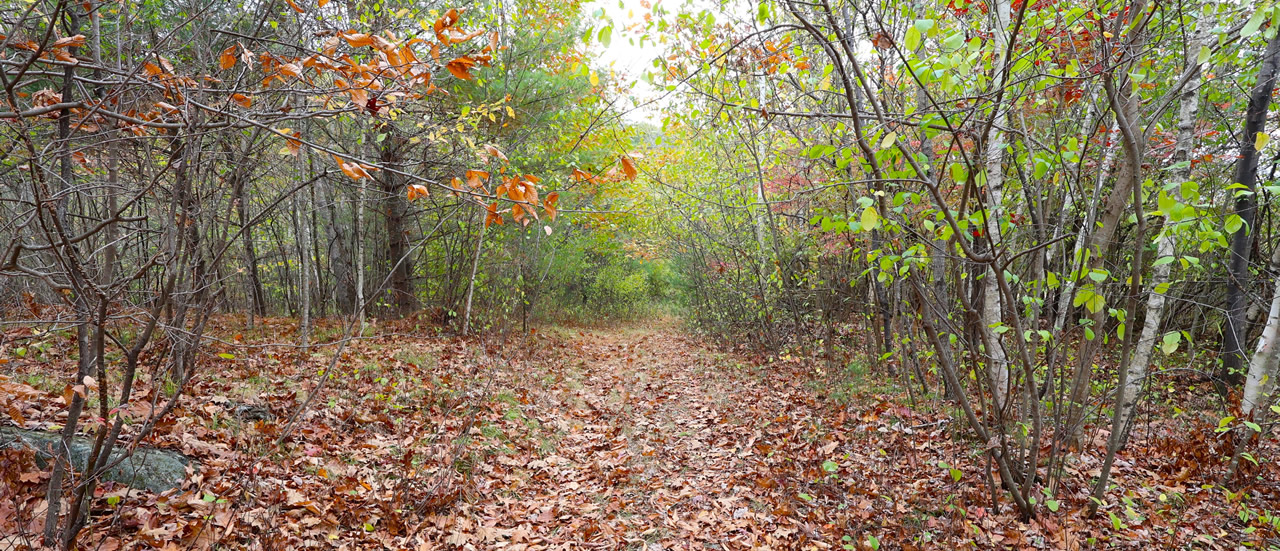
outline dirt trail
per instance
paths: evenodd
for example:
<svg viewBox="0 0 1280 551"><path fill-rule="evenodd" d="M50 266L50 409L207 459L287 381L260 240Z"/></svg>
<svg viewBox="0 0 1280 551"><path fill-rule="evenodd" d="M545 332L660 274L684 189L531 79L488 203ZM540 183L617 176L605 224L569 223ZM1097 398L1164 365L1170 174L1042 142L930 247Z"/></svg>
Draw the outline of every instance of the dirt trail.
<svg viewBox="0 0 1280 551"><path fill-rule="evenodd" d="M581 331L560 349L561 371L524 412L544 426L555 427L561 435L552 454L520 466L516 460L500 460L528 479L528 486L518 492L521 503L540 503L527 526L503 533L516 543L557 541L571 548L684 549L751 548L778 543L776 538L790 539L800 528L793 522L775 517L776 496L763 496L760 490L778 486L777 482L756 473L772 419L785 417L789 406L752 371L666 328ZM493 521L510 521L509 511L491 510Z"/></svg>

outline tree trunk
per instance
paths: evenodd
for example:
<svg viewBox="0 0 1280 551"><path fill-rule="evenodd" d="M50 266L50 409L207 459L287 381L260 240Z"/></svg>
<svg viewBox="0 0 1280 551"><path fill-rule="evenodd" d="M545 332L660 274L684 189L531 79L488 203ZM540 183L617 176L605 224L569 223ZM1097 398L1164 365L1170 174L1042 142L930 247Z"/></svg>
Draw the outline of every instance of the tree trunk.
<svg viewBox="0 0 1280 551"><path fill-rule="evenodd" d="M1227 322L1224 328L1223 361L1218 383L1221 391L1225 391L1227 386L1236 386L1241 382L1244 340L1246 331L1247 298L1246 294L1250 279L1249 264L1253 240L1255 235L1256 196L1254 192L1259 153L1255 147L1256 136L1264 131L1266 119L1280 64L1280 34L1270 40L1261 61L1256 83L1250 94L1245 117L1245 124L1240 140L1240 153L1233 182L1245 187L1235 191L1234 212L1244 223L1231 237L1229 272L1226 303Z"/></svg>
<svg viewBox="0 0 1280 551"><path fill-rule="evenodd" d="M410 248L405 227L405 217L407 213L407 200L401 194L399 178L393 171L399 167L399 161L393 144L394 138L389 135L385 138L381 156L381 160L386 169L382 171L383 191L385 195L385 226L387 234L387 250L390 272L390 283L395 313L402 318L416 310L416 300L411 279L411 263L407 257Z"/></svg>
<svg viewBox="0 0 1280 551"><path fill-rule="evenodd" d="M247 227L250 220L248 209L248 199L245 193L245 188L248 176L245 172L246 168L243 164L235 169L232 175L232 200L236 207L239 226L242 228L241 233L244 252L244 260L249 281L249 291L251 303L250 319L249 323L252 327L254 315L261 317L266 315L265 304L265 294L261 278L258 269L258 256L254 243L252 229Z"/></svg>
<svg viewBox="0 0 1280 551"><path fill-rule="evenodd" d="M323 182L329 219L328 227L329 237L328 254L331 271L333 275L333 295L337 311L345 315L353 314L358 304L356 284L354 274L350 238L346 232L346 225L339 220L338 193L332 181L325 177Z"/></svg>
<svg viewBox="0 0 1280 551"><path fill-rule="evenodd" d="M473 294L478 265L484 241L485 233L488 224L483 211L480 218L482 222L477 240L468 282L462 323L461 334L465 336L469 332L472 307Z"/></svg>
<svg viewBox="0 0 1280 551"><path fill-rule="evenodd" d="M997 327L992 326L1004 320L999 284L995 279L1004 277L1004 273L997 273L995 264L991 264L981 283L982 288L980 329L985 335L984 342L988 344L990 349L986 350L988 374L992 388L994 404L997 409L1003 409L1007 400L1009 385L1009 371L1008 362ZM985 235L991 246L991 253L995 253L1000 244L1000 225L1004 188L1004 158L1006 143L1002 128L1006 126L1007 116L1000 103L993 107L993 118L986 144L984 161L987 190L987 203L985 207ZM995 0L994 10L995 26L993 30L995 59L992 64L995 69L992 81L996 87L1004 85L1006 70L1005 54L1009 44L1010 0Z"/></svg>
<svg viewBox="0 0 1280 551"><path fill-rule="evenodd" d="M1139 339L1130 361L1126 367L1125 382L1118 401L1120 420L1112 430L1119 435L1118 448L1126 447L1130 433L1139 395L1148 375L1150 361L1163 319L1166 302L1166 295L1173 263L1160 260L1173 257L1176 252L1176 238L1169 213L1165 213L1162 231L1158 240L1157 249L1146 307L1145 319ZM1199 105L1200 74L1196 73L1186 84L1180 98L1175 149L1171 161L1175 166L1169 187L1177 198L1181 199L1181 184L1189 180L1191 171L1190 156L1195 144L1195 130ZM1201 48L1207 45L1208 32L1201 28L1190 45L1186 54L1188 63L1195 63Z"/></svg>

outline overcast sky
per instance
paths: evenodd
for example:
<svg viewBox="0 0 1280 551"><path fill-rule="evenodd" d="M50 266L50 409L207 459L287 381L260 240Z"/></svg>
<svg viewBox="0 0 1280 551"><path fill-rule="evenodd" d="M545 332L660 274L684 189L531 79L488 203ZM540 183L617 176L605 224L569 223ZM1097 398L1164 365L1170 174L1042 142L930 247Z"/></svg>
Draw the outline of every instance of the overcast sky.
<svg viewBox="0 0 1280 551"><path fill-rule="evenodd" d="M647 39L642 47L634 33L624 30L630 25L643 23L643 16L651 11L640 4L640 0L598 0L586 6L586 13L590 14L602 8L613 21L614 30L610 44L607 48L597 42L593 42L593 48L600 52L599 67L605 71L611 70L628 85L632 85L631 93L641 104L656 97L659 93L653 87L639 79L645 71L652 68L652 60L661 54L660 46ZM630 102L621 108L629 111L624 117L631 122L650 121L657 125L660 121L659 109L654 106L635 110ZM596 20L595 24L597 28L603 23Z"/></svg>

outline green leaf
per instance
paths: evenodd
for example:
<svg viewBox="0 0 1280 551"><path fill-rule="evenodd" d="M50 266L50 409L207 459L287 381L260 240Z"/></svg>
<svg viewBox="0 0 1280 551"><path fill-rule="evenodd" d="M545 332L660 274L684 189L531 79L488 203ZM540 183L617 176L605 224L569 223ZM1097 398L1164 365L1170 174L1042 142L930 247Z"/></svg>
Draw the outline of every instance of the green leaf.
<svg viewBox="0 0 1280 551"><path fill-rule="evenodd" d="M1108 514L1112 524L1113 528L1117 531L1123 530L1125 527L1125 525L1121 519L1112 512L1108 511Z"/></svg>
<svg viewBox="0 0 1280 551"><path fill-rule="evenodd" d="M1166 192L1161 191L1157 199L1157 206L1160 211L1168 214L1176 207L1178 203L1176 199Z"/></svg>
<svg viewBox="0 0 1280 551"><path fill-rule="evenodd" d="M837 471L839 467L837 463L832 461L827 460L822 465L824 471L829 472L833 472Z"/></svg>
<svg viewBox="0 0 1280 551"><path fill-rule="evenodd" d="M904 44L907 50L913 52L918 48L921 42L921 32L915 27L910 27L906 32Z"/></svg>
<svg viewBox="0 0 1280 551"><path fill-rule="evenodd" d="M1262 431L1261 427L1257 424L1249 421L1244 421L1244 425L1254 431L1261 433Z"/></svg>
<svg viewBox="0 0 1280 551"><path fill-rule="evenodd" d="M958 482L960 481L963 475L961 470L954 468L949 469L949 473L953 480L953 481Z"/></svg>
<svg viewBox="0 0 1280 551"><path fill-rule="evenodd" d="M1177 331L1172 331L1162 336L1161 351L1166 355L1171 355L1178 349L1181 339L1181 334Z"/></svg>
<svg viewBox="0 0 1280 551"><path fill-rule="evenodd" d="M1105 297L1098 293L1093 293L1092 297L1085 304L1086 308L1092 313L1096 313L1102 309L1105 305Z"/></svg>
<svg viewBox="0 0 1280 551"><path fill-rule="evenodd" d="M1230 234L1234 234L1243 227L1244 223L1241 217L1235 214L1231 214L1226 219L1224 225L1224 231Z"/></svg>
<svg viewBox="0 0 1280 551"><path fill-rule="evenodd" d="M606 48L609 47L611 42L612 26L605 26L599 31L598 35L598 39Z"/></svg>
<svg viewBox="0 0 1280 551"><path fill-rule="evenodd" d="M1197 55L1197 64L1201 65L1208 61L1212 53L1210 48L1205 47L1201 47Z"/></svg>
<svg viewBox="0 0 1280 551"><path fill-rule="evenodd" d="M235 355L228 353L220 353L217 355L221 358L229 360L233 360L235 359Z"/></svg>
<svg viewBox="0 0 1280 551"><path fill-rule="evenodd" d="M1257 32L1264 20L1265 10L1261 9L1256 9L1250 18L1240 30L1240 37L1247 38Z"/></svg>
<svg viewBox="0 0 1280 551"><path fill-rule="evenodd" d="M944 44L945 48L952 50L958 49L963 46L965 41L964 34L958 32L950 35L945 39Z"/></svg>
<svg viewBox="0 0 1280 551"><path fill-rule="evenodd" d="M806 493L799 493L798 497L806 501L812 501L813 499L814 498L810 495Z"/></svg>
<svg viewBox="0 0 1280 551"><path fill-rule="evenodd" d="M111 496L107 498L107 502L109 506L115 506L121 502L121 496Z"/></svg>
<svg viewBox="0 0 1280 551"><path fill-rule="evenodd" d="M860 218L860 225L863 231L870 231L878 225L880 218L874 207L875 206L868 206L863 211Z"/></svg>
<svg viewBox="0 0 1280 551"><path fill-rule="evenodd" d="M1046 500L1045 504L1048 509L1052 512L1057 512L1061 504L1056 500L1049 499L1051 500Z"/></svg>
<svg viewBox="0 0 1280 551"><path fill-rule="evenodd" d="M875 551L880 548L880 543L878 539L873 535L868 535L868 543L872 550Z"/></svg>

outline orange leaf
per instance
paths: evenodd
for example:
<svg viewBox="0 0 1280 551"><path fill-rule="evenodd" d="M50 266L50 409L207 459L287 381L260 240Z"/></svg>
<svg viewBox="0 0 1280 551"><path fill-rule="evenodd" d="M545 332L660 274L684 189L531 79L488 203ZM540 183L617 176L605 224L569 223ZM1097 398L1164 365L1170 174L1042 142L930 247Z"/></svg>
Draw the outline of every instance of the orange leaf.
<svg viewBox="0 0 1280 551"><path fill-rule="evenodd" d="M66 47L76 47L84 45L86 41L85 35L78 34L77 35L56 40L50 48L54 49Z"/></svg>
<svg viewBox="0 0 1280 551"><path fill-rule="evenodd" d="M427 197L429 194L429 190L426 186L414 184L407 186L407 192L408 200L411 201L419 197Z"/></svg>
<svg viewBox="0 0 1280 551"><path fill-rule="evenodd" d="M589 173L579 169L573 169L572 175L576 180L590 182L595 180L594 176Z"/></svg>
<svg viewBox="0 0 1280 551"><path fill-rule="evenodd" d="M469 65L463 63L458 60L450 61L446 66L446 68L454 77L464 80L472 80L472 76L469 71Z"/></svg>
<svg viewBox="0 0 1280 551"><path fill-rule="evenodd" d="M348 91L354 104L364 107L368 102L368 94L366 90L358 88L353 88Z"/></svg>
<svg viewBox="0 0 1280 551"><path fill-rule="evenodd" d="M547 214L550 221L554 221L557 215L557 210L556 206L558 201L559 196L558 192L551 192L546 198L543 205L544 209Z"/></svg>
<svg viewBox="0 0 1280 551"><path fill-rule="evenodd" d="M638 171L632 162L628 157L624 156L620 158L622 167L622 168L628 179L633 180L637 177Z"/></svg>
<svg viewBox="0 0 1280 551"><path fill-rule="evenodd" d="M296 131L291 131L293 130L285 128L278 131L287 136L287 148L290 154L296 157L299 154L302 144L300 140L300 133Z"/></svg>
<svg viewBox="0 0 1280 551"><path fill-rule="evenodd" d="M484 144L484 150L489 156L498 158L504 161L508 161L508 157L495 146L490 144Z"/></svg>
<svg viewBox="0 0 1280 551"><path fill-rule="evenodd" d="M351 47L355 48L367 46L373 43L373 38L368 35L360 33L351 33L343 35L343 37Z"/></svg>
<svg viewBox="0 0 1280 551"><path fill-rule="evenodd" d="M318 4L318 7L322 8L329 3L330 0L319 0L317 4Z"/></svg>
<svg viewBox="0 0 1280 551"><path fill-rule="evenodd" d="M487 229L491 223L496 223L500 225L504 225L504 219L497 212L497 203L487 205L486 209L487 211L486 215L485 226Z"/></svg>
<svg viewBox="0 0 1280 551"><path fill-rule="evenodd" d="M466 176L468 185L472 188L477 188L483 186L483 181L488 179L490 175L487 171L471 170L466 170Z"/></svg>
<svg viewBox="0 0 1280 551"><path fill-rule="evenodd" d="M251 107L252 99L244 94L236 93L231 96L231 98L233 101L245 108Z"/></svg>
<svg viewBox="0 0 1280 551"><path fill-rule="evenodd" d="M219 59L219 65L221 70L224 70L232 68L236 62L235 50L236 46L232 45L221 52Z"/></svg>
<svg viewBox="0 0 1280 551"><path fill-rule="evenodd" d="M302 68L296 64L292 63L288 63L280 65L280 72L286 76L292 77L296 77L300 75Z"/></svg>
<svg viewBox="0 0 1280 551"><path fill-rule="evenodd" d="M296 12L301 13L305 13L305 10L304 10L295 3L294 0L286 0L286 1Z"/></svg>

